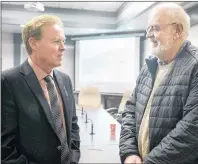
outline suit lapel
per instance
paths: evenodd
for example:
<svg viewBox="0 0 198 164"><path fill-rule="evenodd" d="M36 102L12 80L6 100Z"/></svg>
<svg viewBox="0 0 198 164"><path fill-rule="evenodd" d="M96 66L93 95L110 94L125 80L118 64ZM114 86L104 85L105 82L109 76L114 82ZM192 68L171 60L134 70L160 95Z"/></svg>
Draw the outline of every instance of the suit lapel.
<svg viewBox="0 0 198 164"><path fill-rule="evenodd" d="M21 73L25 75L24 78L26 81L28 85L35 97L37 99L41 106L50 125L55 133L56 135L56 130L55 125L53 121L52 115L51 114L49 105L45 97L39 82L33 70L29 64L27 60L22 64L21 69Z"/></svg>
<svg viewBox="0 0 198 164"><path fill-rule="evenodd" d="M65 120L67 123L68 126L69 124L69 119L65 119L68 118L69 118L68 107L69 100L68 99L68 95L67 91L63 82L63 80L56 70L54 70L54 75L57 85L59 88L61 95L64 107L64 111L63 109L64 113ZM69 133L69 129L68 128L70 127L65 127L67 128L67 133L68 131ZM66 134L69 135L68 133Z"/></svg>

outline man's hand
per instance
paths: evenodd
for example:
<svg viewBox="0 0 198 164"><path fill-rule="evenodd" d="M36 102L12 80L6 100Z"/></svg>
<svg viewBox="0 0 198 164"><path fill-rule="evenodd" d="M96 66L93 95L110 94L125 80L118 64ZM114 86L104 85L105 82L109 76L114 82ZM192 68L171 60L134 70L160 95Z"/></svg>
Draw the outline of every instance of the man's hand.
<svg viewBox="0 0 198 164"><path fill-rule="evenodd" d="M124 164L143 164L143 162L139 156L135 155L130 155L132 156L129 156L125 159Z"/></svg>

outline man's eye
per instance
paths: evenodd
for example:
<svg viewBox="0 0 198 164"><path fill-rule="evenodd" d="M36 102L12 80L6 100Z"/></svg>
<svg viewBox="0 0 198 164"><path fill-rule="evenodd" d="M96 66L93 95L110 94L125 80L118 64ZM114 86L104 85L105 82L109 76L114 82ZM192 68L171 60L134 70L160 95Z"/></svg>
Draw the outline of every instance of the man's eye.
<svg viewBox="0 0 198 164"><path fill-rule="evenodd" d="M159 31L160 30L160 26L156 25L154 26L153 27L154 32L155 31Z"/></svg>
<svg viewBox="0 0 198 164"><path fill-rule="evenodd" d="M54 43L59 43L61 41L59 40L55 40Z"/></svg>
<svg viewBox="0 0 198 164"><path fill-rule="evenodd" d="M54 43L58 43L63 42L65 45L65 40L60 41L62 40L55 40Z"/></svg>

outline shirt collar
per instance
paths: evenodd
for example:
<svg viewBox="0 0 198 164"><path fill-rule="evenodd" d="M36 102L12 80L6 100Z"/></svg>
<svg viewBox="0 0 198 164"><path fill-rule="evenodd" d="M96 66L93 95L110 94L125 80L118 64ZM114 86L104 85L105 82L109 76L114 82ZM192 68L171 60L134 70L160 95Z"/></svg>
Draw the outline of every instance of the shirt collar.
<svg viewBox="0 0 198 164"><path fill-rule="evenodd" d="M170 63L167 61L161 61L158 59L157 61L159 65L166 65Z"/></svg>
<svg viewBox="0 0 198 164"><path fill-rule="evenodd" d="M53 77L53 69L49 74L47 73L43 70L34 62L32 60L29 56L28 58L28 61L33 70L36 75L36 76L39 81L43 79L44 78L49 75Z"/></svg>

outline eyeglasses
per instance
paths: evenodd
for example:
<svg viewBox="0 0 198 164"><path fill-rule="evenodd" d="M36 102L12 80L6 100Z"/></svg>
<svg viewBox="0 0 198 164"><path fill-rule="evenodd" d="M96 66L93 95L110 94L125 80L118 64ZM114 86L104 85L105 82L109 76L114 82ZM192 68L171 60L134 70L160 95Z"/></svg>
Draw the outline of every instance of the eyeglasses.
<svg viewBox="0 0 198 164"><path fill-rule="evenodd" d="M146 32L149 33L157 32L163 29L163 27L172 25L176 25L178 23L172 23L168 24L164 24L158 25L160 24L151 25L146 28Z"/></svg>

